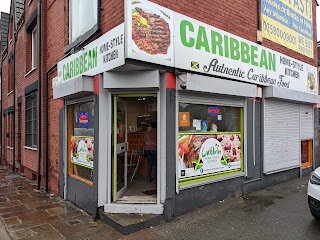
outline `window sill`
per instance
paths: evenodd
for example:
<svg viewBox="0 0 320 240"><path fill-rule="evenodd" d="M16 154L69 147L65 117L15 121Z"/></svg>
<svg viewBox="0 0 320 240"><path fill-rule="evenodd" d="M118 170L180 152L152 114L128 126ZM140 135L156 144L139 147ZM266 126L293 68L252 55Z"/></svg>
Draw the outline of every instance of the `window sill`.
<svg viewBox="0 0 320 240"><path fill-rule="evenodd" d="M29 6L32 2L32 0L29 0L28 4Z"/></svg>
<svg viewBox="0 0 320 240"><path fill-rule="evenodd" d="M26 146L24 146L24 149L32 150L33 151L37 151L39 149L35 148Z"/></svg>
<svg viewBox="0 0 320 240"><path fill-rule="evenodd" d="M10 46L13 40L11 39L10 39L9 44Z"/></svg>
<svg viewBox="0 0 320 240"><path fill-rule="evenodd" d="M12 94L13 92L14 91L10 91L7 95L8 96Z"/></svg>
<svg viewBox="0 0 320 240"><path fill-rule="evenodd" d="M7 149L12 150L15 148L8 146L7 145Z"/></svg>
<svg viewBox="0 0 320 240"><path fill-rule="evenodd" d="M27 73L26 73L24 77L26 77L32 73L32 72L36 70L36 67L35 67L32 69Z"/></svg>

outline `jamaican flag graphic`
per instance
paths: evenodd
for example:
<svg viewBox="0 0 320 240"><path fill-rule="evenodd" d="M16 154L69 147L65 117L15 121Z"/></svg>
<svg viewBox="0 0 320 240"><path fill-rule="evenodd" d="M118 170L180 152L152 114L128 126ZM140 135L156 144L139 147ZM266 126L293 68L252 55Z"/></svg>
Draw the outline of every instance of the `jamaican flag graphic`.
<svg viewBox="0 0 320 240"><path fill-rule="evenodd" d="M230 158L227 156L222 156L221 161L220 159L221 164L225 165L226 167L228 165Z"/></svg>
<svg viewBox="0 0 320 240"><path fill-rule="evenodd" d="M195 160L192 162L194 170L197 170L202 168L203 166L204 165L202 160L200 159L196 160Z"/></svg>
<svg viewBox="0 0 320 240"><path fill-rule="evenodd" d="M191 61L191 68L198 70L199 70L199 62L193 61Z"/></svg>

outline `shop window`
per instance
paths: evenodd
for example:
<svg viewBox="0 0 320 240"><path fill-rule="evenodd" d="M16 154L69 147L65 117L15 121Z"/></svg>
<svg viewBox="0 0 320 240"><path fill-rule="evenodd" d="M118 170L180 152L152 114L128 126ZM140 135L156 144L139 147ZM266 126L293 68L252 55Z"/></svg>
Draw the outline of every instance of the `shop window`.
<svg viewBox="0 0 320 240"><path fill-rule="evenodd" d="M301 142L301 167L303 168L310 167L312 166L313 152L313 141L311 140L304 140L302 141Z"/></svg>
<svg viewBox="0 0 320 240"><path fill-rule="evenodd" d="M70 29L70 43L74 42L77 38L83 35L93 28L97 22L98 21L97 14L97 10L98 0L70 0L70 25L69 23Z"/></svg>
<svg viewBox="0 0 320 240"><path fill-rule="evenodd" d="M37 92L35 92L25 97L27 98L26 99L26 140L25 145L33 148L37 147Z"/></svg>
<svg viewBox="0 0 320 240"><path fill-rule="evenodd" d="M90 185L92 185L94 157L94 104L91 100L90 102L80 103L68 106L68 137L69 141L68 152L68 170L69 176L73 177L77 179Z"/></svg>
<svg viewBox="0 0 320 240"><path fill-rule="evenodd" d="M178 174L180 186L197 183L203 181L211 180L215 178L222 177L237 173L243 173L243 109L238 107L234 107L184 103L179 103L179 111L178 122L179 128L178 151Z"/></svg>

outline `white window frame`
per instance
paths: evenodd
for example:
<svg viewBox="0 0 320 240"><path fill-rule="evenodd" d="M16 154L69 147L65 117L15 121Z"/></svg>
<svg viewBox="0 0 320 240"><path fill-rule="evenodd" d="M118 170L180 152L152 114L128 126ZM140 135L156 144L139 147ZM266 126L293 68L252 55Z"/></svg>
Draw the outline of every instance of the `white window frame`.
<svg viewBox="0 0 320 240"><path fill-rule="evenodd" d="M98 22L98 9L99 1L101 0L93 0L92 2L92 6L94 3L93 1L96 1L96 7L97 5L96 12L96 20L92 26L85 32L80 33L80 32L78 29L79 33L73 40L72 33L72 2L74 1L70 0L69 3L69 44L73 43L75 41L80 37L85 34L93 28ZM83 15L82 18L86 19L85 15L84 17ZM79 15L79 11L77 14Z"/></svg>
<svg viewBox="0 0 320 240"><path fill-rule="evenodd" d="M36 60L37 60L36 56L36 52L37 46L36 46L38 38L37 40L37 27L36 27L32 30L31 37L31 43L32 47L31 56L31 67L32 69L36 68Z"/></svg>

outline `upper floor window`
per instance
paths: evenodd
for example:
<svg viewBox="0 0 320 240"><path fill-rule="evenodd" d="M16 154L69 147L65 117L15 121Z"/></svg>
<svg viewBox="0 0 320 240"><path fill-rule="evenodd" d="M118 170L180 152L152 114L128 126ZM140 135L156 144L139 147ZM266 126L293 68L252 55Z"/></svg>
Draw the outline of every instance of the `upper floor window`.
<svg viewBox="0 0 320 240"><path fill-rule="evenodd" d="M97 10L98 0L70 0L70 43L74 42L77 38L83 35L91 29L97 24L98 19L97 14Z"/></svg>
<svg viewBox="0 0 320 240"><path fill-rule="evenodd" d="M31 48L32 46L31 53L31 67L33 70L36 66L37 60L37 50L36 52L37 48L37 29L36 27L32 30L31 37Z"/></svg>
<svg viewBox="0 0 320 240"><path fill-rule="evenodd" d="M14 87L14 70L13 57L9 59L8 64L9 62L8 67L8 93L9 95L12 91L13 93Z"/></svg>

